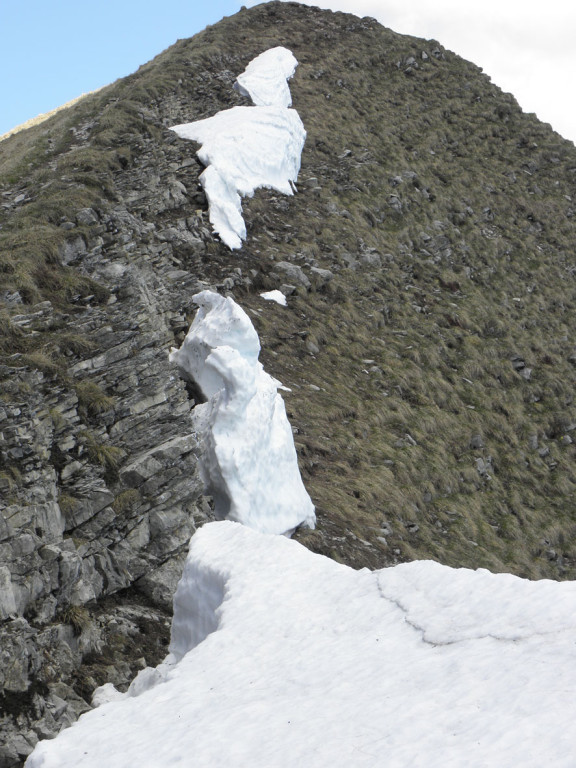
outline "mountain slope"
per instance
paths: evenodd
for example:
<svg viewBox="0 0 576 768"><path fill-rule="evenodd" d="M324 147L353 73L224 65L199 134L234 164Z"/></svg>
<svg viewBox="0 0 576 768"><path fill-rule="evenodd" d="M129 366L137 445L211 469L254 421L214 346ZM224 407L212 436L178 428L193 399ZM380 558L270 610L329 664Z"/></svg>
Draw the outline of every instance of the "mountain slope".
<svg viewBox="0 0 576 768"><path fill-rule="evenodd" d="M156 646L146 650L148 664L162 657L166 616L189 535L211 515L198 479L188 415L195 396L166 364L167 349L181 341L192 317L191 295L206 286L232 292L260 332L264 367L293 391L284 398L294 428L303 477L317 509L318 530L297 535L310 548L357 567L377 567L413 558L433 558L450 565L488 568L536 578L574 578L574 364L573 273L576 149L490 83L480 70L435 43L395 34L373 21L287 3L269 3L237 14L176 45L131 75L41 124L0 142L2 202L0 217L1 389L2 598L3 702L7 710L24 718L16 729L32 742L27 716L42 723L41 732L54 733L64 721L47 714L55 695L72 707L72 686L86 697L93 682L126 682L140 657L130 650L130 669L118 672L117 654L151 622L159 629ZM300 63L290 87L307 133L297 196L287 197L261 190L243 204L249 237L240 252L231 252L210 233L194 145L177 138L168 128L247 101L231 87L252 57L277 44L291 49ZM106 613L99 601L122 590L136 630ZM260 291L293 284L286 309L261 300ZM66 658L54 650L55 633L66 640Z"/></svg>

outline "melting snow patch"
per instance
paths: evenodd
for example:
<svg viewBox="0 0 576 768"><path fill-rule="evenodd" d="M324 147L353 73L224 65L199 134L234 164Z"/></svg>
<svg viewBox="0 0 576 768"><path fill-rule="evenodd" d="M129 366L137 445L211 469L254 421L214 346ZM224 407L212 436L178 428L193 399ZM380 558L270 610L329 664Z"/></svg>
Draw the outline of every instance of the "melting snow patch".
<svg viewBox="0 0 576 768"><path fill-rule="evenodd" d="M275 289L267 292L261 293L260 297L268 301L272 301L277 303L283 306L287 306L287 300L285 295L279 290Z"/></svg>
<svg viewBox="0 0 576 768"><path fill-rule="evenodd" d="M263 106L230 108L207 119L171 127L182 138L197 141L202 145L197 155L207 169L199 176L209 202L209 216L214 230L230 249L239 249L246 236L246 227L242 215L241 196L252 196L256 189L262 187L273 189L292 196L300 167L301 155L306 135L301 119L296 111L287 107L291 100L286 78L291 76L297 63L291 52L284 48L276 48L265 52L252 61L238 81L241 92L251 95L256 103Z"/></svg>
<svg viewBox="0 0 576 768"><path fill-rule="evenodd" d="M194 535L176 599L170 655L160 667L140 673L129 693L86 714L54 740L39 742L26 768L116 768L179 765L273 768L351 768L487 768L573 767L576 750L576 668L573 662L576 639L576 584L526 581L515 577L450 568L430 562L410 563L376 572L354 570L311 552L288 538L260 534L230 522L209 523Z"/></svg>
<svg viewBox="0 0 576 768"><path fill-rule="evenodd" d="M269 106L274 105L289 108L292 103L291 95L287 80L293 76L298 63L292 52L283 47L275 47L264 52L251 61L245 71L238 77L234 86L237 91L246 96L250 97L255 105L262 106Z"/></svg>
<svg viewBox="0 0 576 768"><path fill-rule="evenodd" d="M194 380L209 401L194 408L193 422L201 444L200 469L207 491L213 496L217 519L232 519L264 533L288 533L301 524L313 527L315 522L314 508L300 476L292 431L282 398L277 391L281 384L265 372L258 358L260 347L257 335L248 316L233 300L204 290L192 298L199 310L180 349L171 351L170 361L177 364L184 377Z"/></svg>

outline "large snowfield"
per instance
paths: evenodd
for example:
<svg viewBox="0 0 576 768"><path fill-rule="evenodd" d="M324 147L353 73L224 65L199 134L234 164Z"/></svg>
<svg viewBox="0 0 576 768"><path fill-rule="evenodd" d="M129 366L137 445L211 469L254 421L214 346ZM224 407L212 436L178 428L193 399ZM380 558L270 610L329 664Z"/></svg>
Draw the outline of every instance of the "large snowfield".
<svg viewBox="0 0 576 768"><path fill-rule="evenodd" d="M430 561L414 562L375 572L354 570L312 553L288 538L259 533L231 521L206 524L192 539L188 560L176 596L170 657L156 670L142 672L130 693L87 714L53 741L39 742L26 768L163 768L170 766L278 768L375 767L470 768L571 767L576 763L576 584L526 581L513 576L451 569Z"/></svg>

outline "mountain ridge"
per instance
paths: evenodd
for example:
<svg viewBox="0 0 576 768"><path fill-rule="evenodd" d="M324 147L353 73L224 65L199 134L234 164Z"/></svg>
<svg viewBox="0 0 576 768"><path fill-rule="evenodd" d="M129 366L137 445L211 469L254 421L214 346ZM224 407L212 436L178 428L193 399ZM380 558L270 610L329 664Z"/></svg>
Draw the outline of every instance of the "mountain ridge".
<svg viewBox="0 0 576 768"><path fill-rule="evenodd" d="M573 270L576 149L490 83L478 68L430 41L398 35L373 21L288 3L269 3L237 14L172 47L135 72L44 123L1 142L0 256L2 432L0 479L2 498L2 664L6 729L32 744L36 733L53 733L87 704L77 698L108 678L124 686L138 667L137 641L126 670L118 662L129 639L149 637L148 664L162 657L171 598L189 537L212 514L199 482L188 415L198 395L165 365L168 348L181 342L192 318L191 294L205 287L232 294L251 316L261 339L264 367L293 391L285 395L304 480L318 511L318 530L296 534L309 548L356 567L378 567L421 557L537 578L574 578L574 371ZM281 43L300 60L290 90L307 132L296 196L287 198L262 190L243 202L248 237L242 251L233 255L210 231L194 145L176 138L168 128L246 102L231 86L253 56ZM285 286L288 308L261 301L258 293ZM56 696L66 704L59 721L50 714ZM58 632L68 651L53 650Z"/></svg>

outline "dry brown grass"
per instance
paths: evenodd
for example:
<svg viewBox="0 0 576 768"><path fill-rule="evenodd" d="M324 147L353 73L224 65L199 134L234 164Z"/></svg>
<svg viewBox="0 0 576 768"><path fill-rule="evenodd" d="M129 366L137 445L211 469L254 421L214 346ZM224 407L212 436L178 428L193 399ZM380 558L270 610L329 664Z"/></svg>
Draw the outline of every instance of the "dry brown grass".
<svg viewBox="0 0 576 768"><path fill-rule="evenodd" d="M48 112L39 115L17 126L0 136L0 141L1 141L20 132L41 124L58 113L71 107L83 100L87 96L98 92L99 88L95 90L85 93Z"/></svg>

